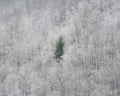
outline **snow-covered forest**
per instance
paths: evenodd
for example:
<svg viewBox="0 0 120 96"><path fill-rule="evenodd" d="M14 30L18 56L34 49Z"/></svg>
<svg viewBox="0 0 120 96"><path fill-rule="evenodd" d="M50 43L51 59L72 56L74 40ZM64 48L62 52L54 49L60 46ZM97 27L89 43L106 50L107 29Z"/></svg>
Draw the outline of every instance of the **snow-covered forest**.
<svg viewBox="0 0 120 96"><path fill-rule="evenodd" d="M120 96L120 0L0 0L0 96ZM63 52L59 54L58 52ZM58 60L58 56L59 58L59 63ZM62 39L59 38L62 37Z"/></svg>

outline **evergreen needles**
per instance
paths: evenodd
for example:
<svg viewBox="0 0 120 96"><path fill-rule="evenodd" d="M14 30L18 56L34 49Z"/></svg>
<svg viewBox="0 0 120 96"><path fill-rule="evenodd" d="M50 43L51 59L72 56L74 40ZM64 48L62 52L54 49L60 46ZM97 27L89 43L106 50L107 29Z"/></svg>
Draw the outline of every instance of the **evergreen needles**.
<svg viewBox="0 0 120 96"><path fill-rule="evenodd" d="M60 36L59 40L57 42L55 51L54 55L55 53L55 58L58 62L62 57L61 56L63 55L64 51L63 52L64 42L62 36Z"/></svg>

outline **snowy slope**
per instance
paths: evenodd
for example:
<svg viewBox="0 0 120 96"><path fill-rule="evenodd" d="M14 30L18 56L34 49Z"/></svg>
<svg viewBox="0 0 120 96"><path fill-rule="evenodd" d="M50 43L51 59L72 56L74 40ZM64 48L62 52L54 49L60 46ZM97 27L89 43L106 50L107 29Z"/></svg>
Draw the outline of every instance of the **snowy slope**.
<svg viewBox="0 0 120 96"><path fill-rule="evenodd" d="M0 64L0 96L120 96L120 31L120 1L118 0L0 0ZM59 63L55 61L54 54L57 40L59 39L59 36L62 36L65 43L64 50L63 58Z"/></svg>

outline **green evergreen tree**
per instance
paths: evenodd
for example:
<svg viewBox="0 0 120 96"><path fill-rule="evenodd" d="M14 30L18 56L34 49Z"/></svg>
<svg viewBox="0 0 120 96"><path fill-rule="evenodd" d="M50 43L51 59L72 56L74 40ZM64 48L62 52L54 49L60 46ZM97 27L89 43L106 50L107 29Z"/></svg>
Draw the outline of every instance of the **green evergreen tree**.
<svg viewBox="0 0 120 96"><path fill-rule="evenodd" d="M59 40L57 42L55 51L54 55L55 53L55 59L60 60L62 55L63 55L64 51L63 50L64 44L62 36L60 36Z"/></svg>

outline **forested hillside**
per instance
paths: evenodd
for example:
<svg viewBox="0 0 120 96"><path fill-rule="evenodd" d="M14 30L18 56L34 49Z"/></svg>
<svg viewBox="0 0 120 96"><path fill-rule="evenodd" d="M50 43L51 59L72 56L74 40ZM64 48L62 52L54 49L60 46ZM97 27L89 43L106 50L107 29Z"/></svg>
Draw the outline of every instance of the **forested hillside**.
<svg viewBox="0 0 120 96"><path fill-rule="evenodd" d="M120 96L120 0L0 0L0 96Z"/></svg>

